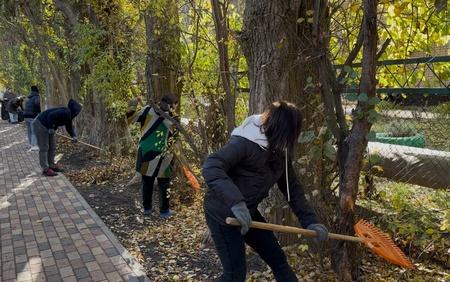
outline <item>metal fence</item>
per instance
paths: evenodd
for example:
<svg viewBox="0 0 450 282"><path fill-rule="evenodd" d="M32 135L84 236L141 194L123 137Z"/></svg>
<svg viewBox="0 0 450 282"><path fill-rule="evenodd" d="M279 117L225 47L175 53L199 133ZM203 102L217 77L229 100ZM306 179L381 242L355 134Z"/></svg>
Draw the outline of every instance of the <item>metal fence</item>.
<svg viewBox="0 0 450 282"><path fill-rule="evenodd" d="M376 90L382 100L376 107L381 116L373 126L369 139L368 153L371 166L376 166L375 173L390 180L409 183L437 189L450 187L450 56L442 56L438 57L427 57L399 60L378 61L378 78L389 76L395 87L381 87ZM355 103L349 101L345 98L348 93L357 92L355 88L349 87L343 97L346 113L350 115ZM362 66L359 63L348 67L357 69ZM337 69L347 67L338 65Z"/></svg>

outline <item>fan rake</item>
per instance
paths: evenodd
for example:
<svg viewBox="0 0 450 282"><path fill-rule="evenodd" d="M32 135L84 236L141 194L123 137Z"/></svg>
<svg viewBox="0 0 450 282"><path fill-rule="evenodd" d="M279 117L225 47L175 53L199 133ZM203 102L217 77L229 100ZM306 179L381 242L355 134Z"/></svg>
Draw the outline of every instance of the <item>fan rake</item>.
<svg viewBox="0 0 450 282"><path fill-rule="evenodd" d="M355 224L354 228L357 236L353 236L331 233L328 234L330 239L342 240L362 243L378 255L391 263L410 269L414 269L414 266L404 253L398 248L388 234L383 232L367 221L362 219ZM316 237L317 235L316 231L294 227L273 224L261 222L252 221L251 228L255 228L286 233L290 233L301 234L310 237ZM235 218L227 217L225 222L230 225L239 226L240 224Z"/></svg>

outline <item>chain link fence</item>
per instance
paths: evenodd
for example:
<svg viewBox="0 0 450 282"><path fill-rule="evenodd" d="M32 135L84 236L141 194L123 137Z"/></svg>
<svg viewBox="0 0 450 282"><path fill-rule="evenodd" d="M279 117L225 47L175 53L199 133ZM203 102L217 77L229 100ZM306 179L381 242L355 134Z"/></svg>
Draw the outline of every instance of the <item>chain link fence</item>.
<svg viewBox="0 0 450 282"><path fill-rule="evenodd" d="M450 95L409 95L386 95L382 101L376 106L380 116L377 121L373 124L369 139L368 149L369 161L368 165L372 167L375 174L396 182L403 182L436 189L450 188ZM350 115L355 104L344 99L346 113Z"/></svg>
<svg viewBox="0 0 450 282"><path fill-rule="evenodd" d="M439 56L429 57L419 57L404 59L379 61L377 69L378 88L376 93L382 101L375 106L380 116L373 125L368 144L369 166L375 167L375 173L391 181L408 183L436 189L445 189L450 188L450 63L450 56L444 54ZM353 79L348 80L349 87L343 97L343 102L346 114L350 116L357 103L351 101L350 96L357 92L358 78L360 74L361 63L350 66L336 65L336 69L345 69ZM448 51L448 46L442 47Z"/></svg>

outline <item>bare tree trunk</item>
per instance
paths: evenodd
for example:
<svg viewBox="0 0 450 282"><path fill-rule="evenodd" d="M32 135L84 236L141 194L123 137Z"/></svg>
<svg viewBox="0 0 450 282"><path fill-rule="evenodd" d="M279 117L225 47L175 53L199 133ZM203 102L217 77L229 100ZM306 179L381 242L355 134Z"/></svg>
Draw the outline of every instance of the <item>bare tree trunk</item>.
<svg viewBox="0 0 450 282"><path fill-rule="evenodd" d="M298 103L304 84L305 72L301 65L298 55L300 44L297 37L297 12L300 7L301 0L291 1L269 1L247 0L244 16L244 26L239 39L249 67L250 93L250 114L261 112L268 105L272 102L279 99L287 99Z"/></svg>
<svg viewBox="0 0 450 282"><path fill-rule="evenodd" d="M179 49L180 31L178 27L178 21L179 21L177 1L173 0L163 0L154 7L151 5L145 10L144 15L146 31L146 40L148 49L146 67L146 72L147 92L148 98L157 103L166 94L173 94L180 100L181 94L181 88L179 84L181 54Z"/></svg>
<svg viewBox="0 0 450 282"><path fill-rule="evenodd" d="M324 125L325 117L321 100L320 75L321 60L327 60L329 25L327 1L317 1L247 0L244 18L244 26L239 38L249 69L250 93L250 114L258 113L265 109L268 104L276 100L283 99L297 104L301 110L304 117L304 131L311 131L318 133L320 128ZM317 210L319 216L330 214L330 204L326 202L326 193L329 193L330 177L329 169L330 161L322 157L323 143L316 145L320 155L316 158L310 158L307 164L303 164L297 172ZM266 212L266 217L273 222L294 225L299 223L286 206L286 202L277 190L273 189L268 200L260 205L260 210ZM298 156L307 156L311 149L313 144L305 144L299 147ZM296 241L298 237L282 235L279 238L282 244L288 244ZM312 198L311 193L315 190L325 193L318 197Z"/></svg>
<svg viewBox="0 0 450 282"><path fill-rule="evenodd" d="M364 151L367 145L367 136L372 125L368 121L368 112L374 109L374 106L367 102L367 99L361 99L358 103L356 111L362 111L363 116L359 118L355 116L352 128L346 142L348 153L345 157L344 169L339 188L339 221L338 232L346 234L353 234L355 221L355 205L362 162ZM367 95L369 99L375 97L376 83L376 68L377 36L377 0L364 0L363 4L364 8L364 34L362 67L362 75L360 85L360 95ZM338 274L340 280L347 281L351 281L358 278L358 258L354 244L350 244L342 241L336 244L340 251L333 254L333 265L335 270Z"/></svg>
<svg viewBox="0 0 450 282"><path fill-rule="evenodd" d="M230 78L230 70L228 52L228 31L226 10L225 8L226 4L222 4L217 0L211 0L213 17L214 19L216 35L216 40L218 45L219 55L219 62L220 74L223 86L225 93L225 111L227 122L227 130L229 135L235 126L235 94L232 92Z"/></svg>

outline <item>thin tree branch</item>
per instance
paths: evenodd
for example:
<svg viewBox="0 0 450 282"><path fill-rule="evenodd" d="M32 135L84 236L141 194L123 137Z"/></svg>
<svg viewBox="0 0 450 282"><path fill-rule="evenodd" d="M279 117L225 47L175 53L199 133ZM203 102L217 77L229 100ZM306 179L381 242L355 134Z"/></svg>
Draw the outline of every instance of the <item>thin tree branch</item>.
<svg viewBox="0 0 450 282"><path fill-rule="evenodd" d="M389 38L387 38L383 43L379 51L378 50L376 57L378 61L379 59L383 54L391 42L391 39Z"/></svg>

